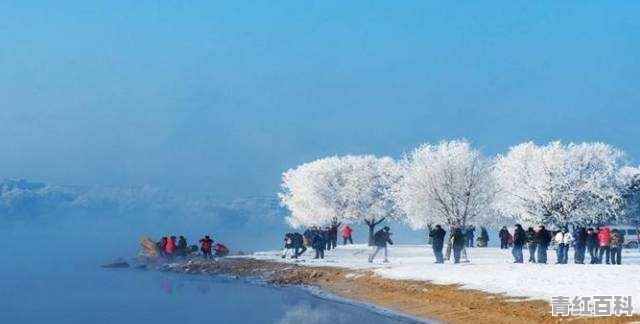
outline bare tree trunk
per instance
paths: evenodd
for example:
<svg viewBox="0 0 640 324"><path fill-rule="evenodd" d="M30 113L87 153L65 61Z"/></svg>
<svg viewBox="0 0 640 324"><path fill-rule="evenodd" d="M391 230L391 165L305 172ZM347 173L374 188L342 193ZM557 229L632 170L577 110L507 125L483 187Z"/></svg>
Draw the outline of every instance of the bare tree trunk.
<svg viewBox="0 0 640 324"><path fill-rule="evenodd" d="M384 217L377 221L376 222L375 218L370 221L369 220L365 220L365 222L368 227L369 233L368 240L368 244L369 246L373 246L375 245L375 241L374 236L375 227L383 221L384 221L386 217Z"/></svg>
<svg viewBox="0 0 640 324"><path fill-rule="evenodd" d="M368 245L370 246L374 246L375 244L374 239L374 235L375 223L367 223L369 232L368 237Z"/></svg>

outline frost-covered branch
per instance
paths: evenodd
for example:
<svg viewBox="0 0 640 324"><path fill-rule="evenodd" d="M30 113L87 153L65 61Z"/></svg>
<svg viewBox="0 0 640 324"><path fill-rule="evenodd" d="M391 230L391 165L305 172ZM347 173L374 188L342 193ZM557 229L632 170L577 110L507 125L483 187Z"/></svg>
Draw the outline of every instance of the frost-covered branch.
<svg viewBox="0 0 640 324"><path fill-rule="evenodd" d="M432 224L463 225L477 221L481 218L492 214L490 208L494 190L490 169L490 162L482 156L479 151L472 149L467 141L450 141L435 145L425 144L416 149L402 161L403 178L395 187L394 193L398 207L406 216L407 223L414 229L426 228Z"/></svg>
<svg viewBox="0 0 640 324"><path fill-rule="evenodd" d="M526 224L546 224L565 225L569 223L580 224L590 224L601 223L617 218L617 205L621 194L616 178L621 165L622 152L604 143L588 143L563 145L559 142L554 142L544 146L538 146L530 141L511 148L507 154L497 158L494 175L498 188L495 206L503 213L511 215L519 221Z"/></svg>

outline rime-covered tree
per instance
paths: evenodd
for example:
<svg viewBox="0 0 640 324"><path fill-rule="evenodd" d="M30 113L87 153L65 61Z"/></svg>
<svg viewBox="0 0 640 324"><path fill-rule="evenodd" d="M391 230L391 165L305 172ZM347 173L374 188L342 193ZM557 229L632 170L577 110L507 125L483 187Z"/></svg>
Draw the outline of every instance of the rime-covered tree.
<svg viewBox="0 0 640 324"><path fill-rule="evenodd" d="M444 141L437 145L424 144L416 149L401 162L402 177L393 190L397 206L406 216L407 223L414 229L421 229L433 224L440 224L464 226L472 222L480 220L484 216L491 215L491 203L494 191L491 176L490 163L479 151L472 148L467 141Z"/></svg>
<svg viewBox="0 0 640 324"><path fill-rule="evenodd" d="M497 209L526 224L554 224L560 226L570 224L593 224L606 222L617 217L622 198L616 178L621 165L622 152L604 143L588 143L563 145L559 142L553 142L545 146L539 146L531 142L527 142L512 147L507 154L497 158L494 174L498 189L495 204Z"/></svg>
<svg viewBox="0 0 640 324"><path fill-rule="evenodd" d="M623 203L620 220L625 223L640 226L640 168L636 167L622 167L618 174L618 182L623 198Z"/></svg>
<svg viewBox="0 0 640 324"><path fill-rule="evenodd" d="M363 222L369 227L369 242L372 242L373 232L376 226L388 217L397 217L390 191L392 185L397 181L399 174L397 165L393 159L387 157L379 158L368 156L354 156L334 157L322 159L299 166L284 173L280 196L282 203L292 212L287 222L294 227L328 224L334 217L345 223L356 223Z"/></svg>
<svg viewBox="0 0 640 324"><path fill-rule="evenodd" d="M339 210L337 203L337 183L341 181L342 163L339 157L328 157L309 162L287 171L283 174L281 186L282 190L279 194L280 202L291 212L286 221L293 227L296 228L304 226L318 226L326 224L334 217L337 217Z"/></svg>

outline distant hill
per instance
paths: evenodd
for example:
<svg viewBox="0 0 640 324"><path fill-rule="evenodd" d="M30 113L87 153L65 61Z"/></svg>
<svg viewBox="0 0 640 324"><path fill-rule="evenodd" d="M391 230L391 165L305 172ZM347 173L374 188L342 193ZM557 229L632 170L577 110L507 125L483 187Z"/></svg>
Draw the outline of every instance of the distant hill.
<svg viewBox="0 0 640 324"><path fill-rule="evenodd" d="M46 217L62 217L66 214L79 213L102 215L133 215L138 214L192 218L206 218L211 220L213 224L223 224L227 227L241 227L248 224L273 225L284 225L284 216L287 211L280 206L276 197L245 197L227 201L223 201L212 198L194 197L173 193L167 190L145 186L135 187L95 187L63 186L23 180L5 179L0 184L0 219L36 219Z"/></svg>

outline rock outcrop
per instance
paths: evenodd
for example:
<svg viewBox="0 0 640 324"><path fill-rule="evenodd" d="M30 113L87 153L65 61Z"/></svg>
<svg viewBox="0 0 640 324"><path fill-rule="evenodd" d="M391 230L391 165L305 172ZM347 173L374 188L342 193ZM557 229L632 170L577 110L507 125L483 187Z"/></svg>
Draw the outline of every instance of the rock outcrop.
<svg viewBox="0 0 640 324"><path fill-rule="evenodd" d="M160 258L161 254L159 249L156 243L151 238L147 237L143 237L140 241L141 249L140 253L140 257L152 260L156 260L156 259Z"/></svg>

